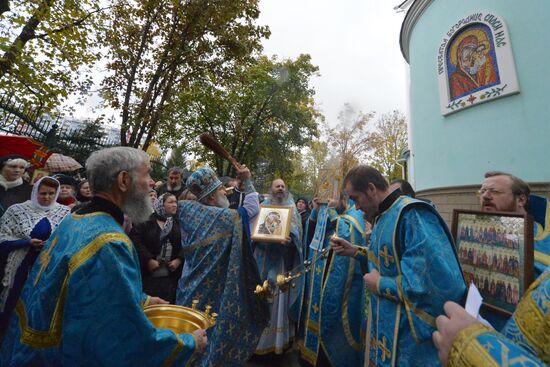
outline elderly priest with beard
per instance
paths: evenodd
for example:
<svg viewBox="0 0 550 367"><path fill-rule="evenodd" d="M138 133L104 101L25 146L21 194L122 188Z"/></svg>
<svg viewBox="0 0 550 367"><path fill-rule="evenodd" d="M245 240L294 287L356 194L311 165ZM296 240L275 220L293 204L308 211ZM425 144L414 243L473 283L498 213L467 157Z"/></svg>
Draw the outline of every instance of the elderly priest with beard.
<svg viewBox="0 0 550 367"><path fill-rule="evenodd" d="M144 305L167 302L143 295L139 264L135 248L122 228L125 213L135 222L145 221L153 210L148 195L151 169L148 155L142 151L127 147L115 147L94 152L86 162L89 183L94 196L90 203L64 219L45 245L27 280L3 344L0 359L1 366L145 366L184 365L206 345L205 330L199 330L191 334L176 334L166 329L156 329L147 319L143 311Z"/></svg>
<svg viewBox="0 0 550 367"><path fill-rule="evenodd" d="M204 354L196 363L201 366L243 366L252 353L268 320L267 303L254 295L255 286L260 283L258 270L252 254L250 239L250 221L259 213L259 204L258 195L252 184L250 171L244 166L238 169L238 177L244 184L246 195L242 206L236 210L230 209L224 186L210 168L202 168L193 173L187 180L187 186L196 197L198 201L183 201L179 202L180 224L182 231L182 245L185 255L185 263L177 292L177 304L189 307L196 298L201 309L208 305L212 307L212 311L219 314L216 325L209 330L209 345Z"/></svg>
<svg viewBox="0 0 550 367"><path fill-rule="evenodd" d="M295 207L294 202L282 179L277 179L272 182L270 190L270 196L261 204L277 206L289 206L293 208L290 237L280 243L256 242L254 256L259 267L262 281L270 279L275 280L278 274L285 274L302 262L302 224L300 215ZM271 314L269 326L264 331L254 354L263 355L270 353L281 354L291 345L295 329L295 323L298 319L301 287L290 288L287 292L278 292L270 301Z"/></svg>

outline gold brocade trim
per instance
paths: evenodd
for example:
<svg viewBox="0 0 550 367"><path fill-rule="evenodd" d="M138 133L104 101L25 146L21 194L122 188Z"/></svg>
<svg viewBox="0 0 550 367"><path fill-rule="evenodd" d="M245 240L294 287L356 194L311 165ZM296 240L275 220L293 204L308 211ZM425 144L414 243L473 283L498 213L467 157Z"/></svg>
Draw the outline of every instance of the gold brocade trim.
<svg viewBox="0 0 550 367"><path fill-rule="evenodd" d="M98 216L110 216L110 214L103 212L99 211L101 212L95 212L87 214L80 214L72 213L71 215L72 219L77 220L81 220L87 218Z"/></svg>
<svg viewBox="0 0 550 367"><path fill-rule="evenodd" d="M150 305L151 301L151 296L147 295L145 300L142 305L142 309L143 308Z"/></svg>
<svg viewBox="0 0 550 367"><path fill-rule="evenodd" d="M303 359L309 363L314 366L316 365L317 354L314 352L310 350L301 342L298 342L298 347L300 354Z"/></svg>
<svg viewBox="0 0 550 367"><path fill-rule="evenodd" d="M393 343L392 350L392 354L391 359L392 357L392 364L390 365L394 366L396 365L397 351L398 338L399 334L399 330L401 314L401 307L397 304L397 309L395 322L394 333Z"/></svg>
<svg viewBox="0 0 550 367"><path fill-rule="evenodd" d="M526 294L533 290L537 287L544 281L549 278L550 278L550 272L540 276L532 283L531 284L526 292Z"/></svg>
<svg viewBox="0 0 550 367"><path fill-rule="evenodd" d="M342 322L344 333L348 343L354 350L359 351L361 350L361 343L356 341L353 336L351 332L349 319L348 314L348 308L349 294L352 283L353 277L355 270L355 261L353 258L349 258L348 272L344 290L343 298L342 311ZM351 239L352 243L355 243L355 236L352 228L350 228ZM338 231L338 225L337 228Z"/></svg>
<svg viewBox="0 0 550 367"><path fill-rule="evenodd" d="M537 352L542 350L544 346L542 344L544 335L540 335L541 327L544 323L544 315L531 295L531 290L523 298L523 299L518 305L513 317L519 329L529 342L537 351Z"/></svg>
<svg viewBox="0 0 550 367"><path fill-rule="evenodd" d="M310 320L307 320L307 329L317 336L320 336L320 327L318 323L314 321Z"/></svg>
<svg viewBox="0 0 550 367"><path fill-rule="evenodd" d="M58 236L56 236L51 243L50 246L47 251L44 251L40 254L39 261L41 265L38 273L34 283L35 288L43 272L48 266L51 259L51 255L50 257L51 252L56 245L58 241Z"/></svg>
<svg viewBox="0 0 550 367"><path fill-rule="evenodd" d="M19 323L21 331L21 343L38 348L45 348L57 346L61 339L61 335L62 317L69 280L73 273L85 262L93 256L105 245L111 242L116 241L124 242L132 252L132 245L128 237L122 233L108 233L98 237L85 246L70 258L68 266L68 270L61 287L60 294L55 307L50 324L49 328L46 332L29 328L24 305L20 299L16 307L16 311L19 318Z"/></svg>
<svg viewBox="0 0 550 367"><path fill-rule="evenodd" d="M490 333L494 333L493 329L490 328L479 323L472 324L459 332L454 341L449 352L447 367L457 367L474 366L495 367L499 366L487 351L476 339L480 334L489 332Z"/></svg>
<svg viewBox="0 0 550 367"><path fill-rule="evenodd" d="M539 241L546 238L546 237L550 235L550 207L549 202L547 202L547 206L545 218L546 223L545 224L545 228L542 228L542 225L536 222L534 222L534 224L537 228L537 235L534 239L534 241Z"/></svg>
<svg viewBox="0 0 550 367"><path fill-rule="evenodd" d="M362 230L360 223L353 217L349 215L345 215L344 213L344 215L340 215L340 218L349 220L349 221L353 223L353 224L360 233L361 233L362 237L365 237L365 232L366 231Z"/></svg>
<svg viewBox="0 0 550 367"><path fill-rule="evenodd" d="M227 231L225 232L219 233L196 243L184 249L184 252L187 253L196 249L204 246L209 245L213 242L219 239L232 234L232 231Z"/></svg>
<svg viewBox="0 0 550 367"><path fill-rule="evenodd" d="M175 334L177 340L177 344L170 355L165 361L162 366L165 367L172 366L183 349L185 345L185 344L182 339L178 335L174 333L174 336ZM199 347L197 342L196 347L195 350ZM198 341L195 339L196 342Z"/></svg>
<svg viewBox="0 0 550 367"><path fill-rule="evenodd" d="M550 256L539 251L534 251L534 260L543 264L547 266L550 266Z"/></svg>
<svg viewBox="0 0 550 367"><path fill-rule="evenodd" d="M400 297L403 301L406 307L410 308L411 311L420 319L427 324L435 328L436 326L435 321L435 317L422 310L417 309L411 301L407 298L402 290L402 277L401 275L397 277L397 284L398 292Z"/></svg>
<svg viewBox="0 0 550 367"><path fill-rule="evenodd" d="M260 350L258 349L254 351L254 354L260 355L264 355L269 353L282 354L283 354L286 349L289 348L293 341L293 338L292 338L281 347L272 347Z"/></svg>
<svg viewBox="0 0 550 367"><path fill-rule="evenodd" d="M380 269L380 263L378 258L370 251L368 251L368 259L375 264L378 269Z"/></svg>

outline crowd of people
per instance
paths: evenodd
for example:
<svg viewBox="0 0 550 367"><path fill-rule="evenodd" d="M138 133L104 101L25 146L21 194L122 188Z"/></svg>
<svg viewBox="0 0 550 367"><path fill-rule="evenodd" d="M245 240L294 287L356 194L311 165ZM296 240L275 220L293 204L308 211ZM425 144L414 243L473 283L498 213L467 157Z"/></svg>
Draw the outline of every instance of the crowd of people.
<svg viewBox="0 0 550 367"><path fill-rule="evenodd" d="M547 223L534 223L535 280L521 295L516 282L506 278L520 276L519 259L512 255L518 246L514 231L500 232L493 227L464 227L458 232L465 244L459 248L433 203L416 198L411 186L403 179L390 184L375 168L358 165L345 174L342 190L327 202L301 197L294 199L283 178L272 181L268 195L260 195L254 186L252 172L244 165L235 165L236 177L219 177L207 166L190 173L174 167L166 173L166 182L152 182L149 157L142 151L124 146L96 151L87 159L85 181L64 174L42 177L31 186L23 177L30 163L18 156L0 157L0 366L89 366L160 365L243 366L249 361L271 366L281 362L276 357L295 347L301 366L404 366L433 365L468 366L504 365L513 360L539 365L549 364L550 238ZM480 210L528 214L530 192L527 183L504 172L488 172L480 188ZM152 326L143 312L144 306L168 303L190 307L196 299L200 310L209 307L219 315L212 328L179 334ZM495 315L495 330L481 323L464 308L469 283L477 285L483 293L513 305L513 316ZM289 236L277 241L252 241L252 233L262 206L292 208ZM267 291L260 295L254 290L266 283Z"/></svg>

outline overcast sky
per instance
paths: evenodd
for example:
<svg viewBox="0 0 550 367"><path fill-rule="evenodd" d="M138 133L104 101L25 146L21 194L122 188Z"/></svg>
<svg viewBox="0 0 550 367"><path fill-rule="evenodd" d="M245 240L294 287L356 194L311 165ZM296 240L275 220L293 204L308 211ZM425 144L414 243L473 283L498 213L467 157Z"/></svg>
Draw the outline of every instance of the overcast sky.
<svg viewBox="0 0 550 367"><path fill-rule="evenodd" d="M399 109L406 114L406 71L408 67L401 54L399 44L399 33L404 13L397 13L392 9L400 1L376 0L275 0L260 0L261 17L258 22L268 25L272 32L270 39L264 41L264 53L270 56L275 54L283 58L296 58L299 54L306 53L311 54L313 64L319 66L321 76L314 79L312 83L316 91L316 102L331 126L337 122L338 113L347 101L364 112L375 111L379 114Z"/></svg>

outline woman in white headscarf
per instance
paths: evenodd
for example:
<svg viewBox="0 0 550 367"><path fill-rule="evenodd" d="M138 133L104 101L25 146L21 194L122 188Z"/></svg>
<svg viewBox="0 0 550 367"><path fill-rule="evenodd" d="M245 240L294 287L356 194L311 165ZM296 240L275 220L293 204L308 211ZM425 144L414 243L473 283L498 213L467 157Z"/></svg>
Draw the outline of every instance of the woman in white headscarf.
<svg viewBox="0 0 550 367"><path fill-rule="evenodd" d="M31 200L10 206L0 219L0 254L8 257L5 267L0 270L0 330L7 330L7 324L26 279L44 243L66 215L70 213L70 207L55 203L60 191L60 183L52 177L43 177L34 184L31 196Z"/></svg>

